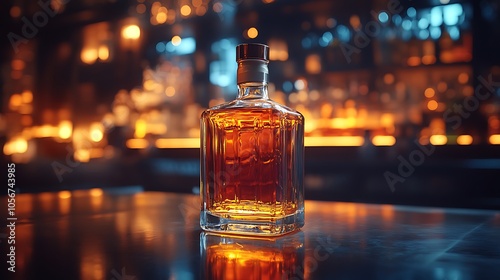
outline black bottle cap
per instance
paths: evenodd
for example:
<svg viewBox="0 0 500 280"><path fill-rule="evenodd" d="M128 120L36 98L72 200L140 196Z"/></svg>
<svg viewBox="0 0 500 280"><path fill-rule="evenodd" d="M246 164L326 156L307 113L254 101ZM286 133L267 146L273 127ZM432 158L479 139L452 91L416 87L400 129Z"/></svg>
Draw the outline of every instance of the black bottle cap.
<svg viewBox="0 0 500 280"><path fill-rule="evenodd" d="M236 47L236 61L238 61L246 59L255 59L260 60L269 61L269 48L268 46L264 44L254 43L249 43L247 44L241 44Z"/></svg>

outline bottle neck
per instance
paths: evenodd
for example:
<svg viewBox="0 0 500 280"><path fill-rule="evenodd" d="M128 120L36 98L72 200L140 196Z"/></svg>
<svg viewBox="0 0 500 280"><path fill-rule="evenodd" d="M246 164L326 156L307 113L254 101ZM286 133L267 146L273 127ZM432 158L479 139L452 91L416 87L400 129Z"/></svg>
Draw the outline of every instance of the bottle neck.
<svg viewBox="0 0 500 280"><path fill-rule="evenodd" d="M246 59L238 61L237 77L238 89L238 99L268 99L268 61L264 60L252 59Z"/></svg>
<svg viewBox="0 0 500 280"><path fill-rule="evenodd" d="M268 94L268 84L263 82L244 82L246 83L242 83L238 84L238 95L237 99L269 99Z"/></svg>

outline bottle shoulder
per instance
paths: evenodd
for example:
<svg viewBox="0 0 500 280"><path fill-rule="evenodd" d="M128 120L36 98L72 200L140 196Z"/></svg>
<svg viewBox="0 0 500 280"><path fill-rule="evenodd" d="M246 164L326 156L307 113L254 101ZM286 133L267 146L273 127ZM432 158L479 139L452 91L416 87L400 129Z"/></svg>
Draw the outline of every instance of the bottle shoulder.
<svg viewBox="0 0 500 280"><path fill-rule="evenodd" d="M242 112L249 111L256 112L260 111L273 112L276 114L285 115L293 118L304 119L303 115L299 112L282 104L276 102L270 99L237 99L232 101L217 105L208 109L203 112L202 116L213 115L221 113L226 113L231 111L238 112Z"/></svg>

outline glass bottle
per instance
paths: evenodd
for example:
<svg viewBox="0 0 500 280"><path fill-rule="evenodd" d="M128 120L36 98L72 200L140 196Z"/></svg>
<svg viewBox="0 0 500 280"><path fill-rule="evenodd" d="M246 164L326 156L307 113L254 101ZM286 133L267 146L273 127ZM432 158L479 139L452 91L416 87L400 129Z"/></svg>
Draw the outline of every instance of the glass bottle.
<svg viewBox="0 0 500 280"><path fill-rule="evenodd" d="M200 220L201 227L208 231L253 235L272 236L285 234L301 228L304 224L304 191L303 186L304 152L304 118L300 113L275 102L268 98L268 78L269 46L261 44L240 44L236 48L238 95L235 100L208 109L201 114L201 156L200 193L202 202Z"/></svg>
<svg viewBox="0 0 500 280"><path fill-rule="evenodd" d="M244 279L246 280L257 279L280 280L285 279L305 279L304 275L305 249L304 245L305 241L303 232L277 237L264 237L228 235L203 232L200 234L201 272L202 279Z"/></svg>

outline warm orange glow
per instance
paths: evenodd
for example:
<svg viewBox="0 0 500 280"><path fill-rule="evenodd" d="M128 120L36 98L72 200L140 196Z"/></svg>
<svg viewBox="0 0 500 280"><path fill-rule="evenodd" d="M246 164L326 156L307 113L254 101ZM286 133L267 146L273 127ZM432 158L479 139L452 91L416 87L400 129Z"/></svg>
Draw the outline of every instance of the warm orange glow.
<svg viewBox="0 0 500 280"><path fill-rule="evenodd" d="M469 75L466 73L460 73L458 77L458 82L461 84L466 84L469 80Z"/></svg>
<svg viewBox="0 0 500 280"><path fill-rule="evenodd" d="M21 93L21 98L22 102L26 104L27 103L31 103L33 100L33 94L30 90L26 90Z"/></svg>
<svg viewBox="0 0 500 280"><path fill-rule="evenodd" d="M143 82L143 86L146 91L152 91L155 87L158 84L156 83L155 82L155 81L151 79L148 79Z"/></svg>
<svg viewBox="0 0 500 280"><path fill-rule="evenodd" d="M121 34L124 39L137 39L140 37L141 33L139 26L132 24L133 25L128 25L123 27Z"/></svg>
<svg viewBox="0 0 500 280"><path fill-rule="evenodd" d="M356 119L352 118L332 118L330 121L330 127L333 128L342 129L346 129L355 127L356 123Z"/></svg>
<svg viewBox="0 0 500 280"><path fill-rule="evenodd" d="M89 158L102 158L104 155L104 150L101 148L92 148L88 151L89 153Z"/></svg>
<svg viewBox="0 0 500 280"><path fill-rule="evenodd" d="M19 94L12 94L10 98L9 107L13 110L14 110L18 107L21 106L22 102L22 96Z"/></svg>
<svg viewBox="0 0 500 280"><path fill-rule="evenodd" d="M252 27L247 30L247 34L248 38L252 39L257 37L258 35L258 30L254 27Z"/></svg>
<svg viewBox="0 0 500 280"><path fill-rule="evenodd" d="M463 87L462 94L465 96L472 96L474 93L474 88L472 87L473 86L467 85Z"/></svg>
<svg viewBox="0 0 500 280"><path fill-rule="evenodd" d="M32 129L32 133L33 137L37 138L56 137L59 135L59 127L55 126L46 125L42 125L42 126L33 127Z"/></svg>
<svg viewBox="0 0 500 280"><path fill-rule="evenodd" d="M24 126L31 126L33 122L33 120L31 116L29 115L22 115L21 118L21 124Z"/></svg>
<svg viewBox="0 0 500 280"><path fill-rule="evenodd" d="M153 15L157 13L159 9L160 8L162 7L160 2L158 1L156 1L152 3L151 8L151 12Z"/></svg>
<svg viewBox="0 0 500 280"><path fill-rule="evenodd" d="M129 121L129 118L131 114L130 109L128 106L120 104L116 104L118 105L113 106L113 115L112 119L114 124L120 126L124 125L128 125Z"/></svg>
<svg viewBox="0 0 500 280"><path fill-rule="evenodd" d="M200 6L196 8L196 15L201 16L203 16L207 11L206 7L204 6Z"/></svg>
<svg viewBox="0 0 500 280"><path fill-rule="evenodd" d="M90 139L94 142L100 142L103 138L104 134L103 133L103 128L101 123L92 123L90 127Z"/></svg>
<svg viewBox="0 0 500 280"><path fill-rule="evenodd" d="M167 132L167 128L165 124L163 123L151 123L147 125L147 129L146 132L149 133L156 135L161 135L166 133Z"/></svg>
<svg viewBox="0 0 500 280"><path fill-rule="evenodd" d="M98 50L97 50L93 48L85 48L83 49L82 49L80 57L82 61L83 62L87 64L93 64L97 59L99 55L98 54Z"/></svg>
<svg viewBox="0 0 500 280"><path fill-rule="evenodd" d="M324 136L322 137L305 137L305 146L362 146L364 143L364 138L361 136Z"/></svg>
<svg viewBox="0 0 500 280"><path fill-rule="evenodd" d="M20 7L18 6L12 6L10 10L10 13L11 17L16 18L18 18L20 16L22 12Z"/></svg>
<svg viewBox="0 0 500 280"><path fill-rule="evenodd" d="M359 29L361 26L361 24L359 16L355 15L352 15L349 20L350 25L355 29Z"/></svg>
<svg viewBox="0 0 500 280"><path fill-rule="evenodd" d="M420 65L421 61L420 57L414 56L407 58L407 64L410 66L416 66Z"/></svg>
<svg viewBox="0 0 500 280"><path fill-rule="evenodd" d="M429 100L427 104L427 108L432 111L436 110L438 107L438 102L434 100Z"/></svg>
<svg viewBox="0 0 500 280"><path fill-rule="evenodd" d="M500 129L500 118L495 116L491 116L490 118L489 116L488 122L489 126L493 129Z"/></svg>
<svg viewBox="0 0 500 280"><path fill-rule="evenodd" d="M494 134L490 136L489 139L490 144L497 145L499 145L500 143L500 134Z"/></svg>
<svg viewBox="0 0 500 280"><path fill-rule="evenodd" d="M394 219L395 211L394 207L393 205L383 204L385 205L381 205L381 211L382 217L384 221L389 222L393 220Z"/></svg>
<svg viewBox="0 0 500 280"><path fill-rule="evenodd" d="M143 149L149 146L149 142L145 139L128 139L126 142L126 146L131 149Z"/></svg>
<svg viewBox="0 0 500 280"><path fill-rule="evenodd" d="M321 72L322 67L321 62L321 58L319 55L315 54L311 54L306 57L305 65L305 69L308 73L313 74L317 74Z"/></svg>
<svg viewBox="0 0 500 280"><path fill-rule="evenodd" d="M136 12L140 14L141 14L145 13L146 9L146 6L143 4L138 4L136 7Z"/></svg>
<svg viewBox="0 0 500 280"><path fill-rule="evenodd" d="M188 5L183 5L180 10L181 15L185 16L189 16L190 15L192 10L191 11L191 7Z"/></svg>
<svg viewBox="0 0 500 280"><path fill-rule="evenodd" d="M173 36L171 40L172 44L172 45L176 46L180 45L180 44L182 40L182 38L180 36L176 35L177 36Z"/></svg>
<svg viewBox="0 0 500 280"><path fill-rule="evenodd" d="M389 113L385 113L384 115L383 113L380 119L380 124L384 127L392 127L394 124L394 115Z"/></svg>
<svg viewBox="0 0 500 280"><path fill-rule="evenodd" d="M5 155L21 154L25 153L28 149L28 143L25 138L16 137L11 140L4 145L3 151Z"/></svg>
<svg viewBox="0 0 500 280"><path fill-rule="evenodd" d="M199 7L203 4L203 0L192 0L192 5L195 7Z"/></svg>
<svg viewBox="0 0 500 280"><path fill-rule="evenodd" d="M91 189L90 190L90 195L95 197L98 196L102 196L103 194L103 190L99 188L93 188Z"/></svg>
<svg viewBox="0 0 500 280"><path fill-rule="evenodd" d="M435 90L432 88L427 88L424 92L425 97L430 98L434 97L435 95Z"/></svg>
<svg viewBox="0 0 500 280"><path fill-rule="evenodd" d="M21 78L23 75L22 71L18 71L14 70L12 71L11 72L11 78L14 79L21 79Z"/></svg>
<svg viewBox="0 0 500 280"><path fill-rule="evenodd" d="M428 65L433 64L436 62L436 57L433 55L424 55L422 58L422 62L424 65Z"/></svg>
<svg viewBox="0 0 500 280"><path fill-rule="evenodd" d="M359 93L362 95L366 95L369 91L369 89L367 85L360 85L358 91L359 89Z"/></svg>
<svg viewBox="0 0 500 280"><path fill-rule="evenodd" d="M199 148L200 146L200 142L199 138L161 138L156 140L155 145L156 147L161 149L170 148Z"/></svg>
<svg viewBox="0 0 500 280"><path fill-rule="evenodd" d="M162 24L166 22L168 17L168 13L165 11L159 11L156 15L156 20L158 24Z"/></svg>
<svg viewBox="0 0 500 280"><path fill-rule="evenodd" d="M445 92L448 88L448 86L446 82L439 82L437 86L438 91L441 92Z"/></svg>
<svg viewBox="0 0 500 280"><path fill-rule="evenodd" d="M62 139L69 139L72 135L73 126L71 122L66 120L65 121L61 121L59 124L59 129L58 136Z"/></svg>
<svg viewBox="0 0 500 280"><path fill-rule="evenodd" d="M104 61L108 60L109 56L109 50L108 46L104 45L103 45L99 47L98 52L98 58L103 61Z"/></svg>
<svg viewBox="0 0 500 280"><path fill-rule="evenodd" d="M75 160L79 162L88 162L90 159L90 151L86 149L77 149L76 151L75 149L74 156Z"/></svg>
<svg viewBox="0 0 500 280"><path fill-rule="evenodd" d="M301 245L290 244L284 250L280 248L274 247L271 241L267 244L260 246L245 244L245 240L228 243L222 242L215 242L206 248L206 253L207 257L205 265L207 269L205 276L209 279L216 279L223 275L230 275L235 277L229 279L255 279L255 271L260 271L260 275L259 279L267 279L271 280L278 279L286 279L287 274L301 264L297 257L296 248L293 247Z"/></svg>
<svg viewBox="0 0 500 280"><path fill-rule="evenodd" d="M72 195L70 191L62 191L58 192L58 197L61 199L67 199L71 197Z"/></svg>
<svg viewBox="0 0 500 280"><path fill-rule="evenodd" d="M19 106L18 112L21 114L27 115L31 114L33 110L33 106L30 104L23 104L20 108Z"/></svg>
<svg viewBox="0 0 500 280"><path fill-rule="evenodd" d="M173 97L175 95L176 91L174 87L170 86L168 86L165 90L165 92L166 96L171 97Z"/></svg>
<svg viewBox="0 0 500 280"><path fill-rule="evenodd" d="M421 136L419 139L419 143L422 145L428 145L429 143L429 137L427 136Z"/></svg>
<svg viewBox="0 0 500 280"><path fill-rule="evenodd" d="M137 138L143 138L146 136L147 130L147 125L146 121L142 119L138 119L135 124L135 128L134 137Z"/></svg>
<svg viewBox="0 0 500 280"><path fill-rule="evenodd" d="M395 80L395 78L393 74L387 73L389 74L385 74L383 80L384 78L384 83L387 84L393 84Z"/></svg>
<svg viewBox="0 0 500 280"><path fill-rule="evenodd" d="M388 135L376 135L378 136L374 136L372 140L373 145L378 146L392 146L396 143L396 139L394 136Z"/></svg>
<svg viewBox="0 0 500 280"><path fill-rule="evenodd" d="M23 60L19 59L16 59L12 60L11 64L11 68L14 70L19 70L19 71L23 70L25 66L25 62Z"/></svg>
<svg viewBox="0 0 500 280"><path fill-rule="evenodd" d="M447 139L446 135L432 135L429 140L432 145L443 145L447 144Z"/></svg>
<svg viewBox="0 0 500 280"><path fill-rule="evenodd" d="M288 54L288 47L286 41L277 39L272 39L270 40L269 40L268 44L270 48L269 59L272 60L284 61L288 60L289 55Z"/></svg>
<svg viewBox="0 0 500 280"><path fill-rule="evenodd" d="M462 145L471 145L473 142L473 137L470 135L459 135L457 138L457 144Z"/></svg>

